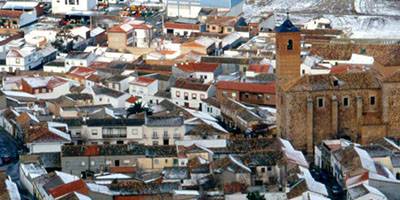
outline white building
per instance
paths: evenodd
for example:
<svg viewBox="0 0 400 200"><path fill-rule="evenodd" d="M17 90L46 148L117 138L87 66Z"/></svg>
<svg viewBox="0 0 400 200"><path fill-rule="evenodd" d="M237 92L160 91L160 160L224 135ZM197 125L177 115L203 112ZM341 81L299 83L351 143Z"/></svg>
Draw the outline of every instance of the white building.
<svg viewBox="0 0 400 200"><path fill-rule="evenodd" d="M47 172L44 167L36 163L21 163L19 167L19 169L20 179L22 183L32 196L33 194L34 196L33 186L32 181L33 183L33 179L42 175L47 174Z"/></svg>
<svg viewBox="0 0 400 200"><path fill-rule="evenodd" d="M308 22L304 23L304 29L312 30L319 29L326 29L331 28L331 20L325 18L320 17L322 18L317 17L319 18L314 18Z"/></svg>
<svg viewBox="0 0 400 200"><path fill-rule="evenodd" d="M36 47L24 47L22 48L17 49L12 48L7 54L6 59L6 65L9 69L2 69L2 71L14 72L17 70L30 70L35 68L41 64L42 60L42 56L37 53L36 51Z"/></svg>
<svg viewBox="0 0 400 200"><path fill-rule="evenodd" d="M110 104L115 108L125 108L126 105L125 102L130 96L129 94L125 93L105 87L101 86L95 86L97 85L89 87L88 87L83 90L82 93L86 93L94 95L93 96L93 101L94 105L101 105Z"/></svg>
<svg viewBox="0 0 400 200"><path fill-rule="evenodd" d="M49 122L41 122L35 123L30 125L30 129L25 133L27 136L25 142L30 154L48 153L61 152L61 146L67 143L71 143L71 138L68 133L68 125L63 123Z"/></svg>
<svg viewBox="0 0 400 200"><path fill-rule="evenodd" d="M171 88L171 96L172 102L176 103L178 105L183 106L189 108L197 109L201 109L203 107L202 104L202 99L206 99L210 97L214 96L215 91L215 87L213 85L207 84L198 83L186 81L182 79L180 79L176 81L176 82Z"/></svg>
<svg viewBox="0 0 400 200"><path fill-rule="evenodd" d="M152 102L150 102L151 97L152 97L157 93L158 89L158 81L159 80L145 77L138 77L137 79L133 80L129 83L129 93L134 96L142 98L142 100L143 102L152 104Z"/></svg>
<svg viewBox="0 0 400 200"><path fill-rule="evenodd" d="M69 71L71 67L76 66L82 66L86 67L90 65L90 63L94 60L96 56L90 52L69 52L65 59L65 65L66 71Z"/></svg>
<svg viewBox="0 0 400 200"><path fill-rule="evenodd" d="M243 11L244 0L222 0L218 1L200 0L199 1L187 0L176 1L172 0L167 0L167 16L170 17L194 18L197 18L201 9L204 8L214 8L223 13L230 16L235 16L240 15Z"/></svg>
<svg viewBox="0 0 400 200"><path fill-rule="evenodd" d="M51 0L52 9L52 13L55 14L63 14L67 13L71 11L89 11L95 8L97 4L97 1L95 0Z"/></svg>

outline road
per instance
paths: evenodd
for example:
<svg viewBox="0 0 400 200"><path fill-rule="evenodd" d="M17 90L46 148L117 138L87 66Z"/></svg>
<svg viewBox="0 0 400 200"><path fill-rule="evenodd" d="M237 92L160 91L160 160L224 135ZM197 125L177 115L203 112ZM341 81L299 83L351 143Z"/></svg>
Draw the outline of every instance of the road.
<svg viewBox="0 0 400 200"><path fill-rule="evenodd" d="M20 194L22 200L29 200L34 199L22 184L20 180L19 171L18 150L22 149L21 145L16 142L13 138L11 138L9 134L4 131L4 129L0 128L0 148L1 146L0 153L1 157L5 156L6 155L11 158L10 162L0 166L5 168L6 170L7 175L9 175L13 181L17 184Z"/></svg>

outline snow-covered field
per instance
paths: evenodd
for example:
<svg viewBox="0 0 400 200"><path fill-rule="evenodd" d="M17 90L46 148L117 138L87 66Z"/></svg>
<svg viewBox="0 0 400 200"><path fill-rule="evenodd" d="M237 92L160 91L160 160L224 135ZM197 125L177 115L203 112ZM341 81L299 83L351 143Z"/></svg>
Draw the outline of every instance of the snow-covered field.
<svg viewBox="0 0 400 200"><path fill-rule="evenodd" d="M355 38L387 38L400 39L400 1L386 0L295 0L247 0L247 3L244 8L245 18L250 19L253 17L263 15L263 12L274 12L277 16L277 23L279 23L286 17L285 12L289 11L291 12L290 17L292 21L297 24L301 24L317 16L322 16L331 20L333 28L344 29L351 29L353 33L350 37Z"/></svg>

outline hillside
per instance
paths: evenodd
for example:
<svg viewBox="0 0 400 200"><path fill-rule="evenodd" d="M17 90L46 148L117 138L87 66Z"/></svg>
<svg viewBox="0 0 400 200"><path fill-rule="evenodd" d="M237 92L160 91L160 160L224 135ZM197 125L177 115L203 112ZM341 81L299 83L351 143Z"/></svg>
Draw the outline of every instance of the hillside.
<svg viewBox="0 0 400 200"><path fill-rule="evenodd" d="M287 15L283 14L290 10L292 22L296 23L302 23L316 16L323 16L330 19L334 28L351 28L354 34L350 37L357 38L400 38L400 1L394 0L295 0L247 0L244 8L245 18L249 19L255 16L259 16L263 14L263 12L276 12L278 24Z"/></svg>

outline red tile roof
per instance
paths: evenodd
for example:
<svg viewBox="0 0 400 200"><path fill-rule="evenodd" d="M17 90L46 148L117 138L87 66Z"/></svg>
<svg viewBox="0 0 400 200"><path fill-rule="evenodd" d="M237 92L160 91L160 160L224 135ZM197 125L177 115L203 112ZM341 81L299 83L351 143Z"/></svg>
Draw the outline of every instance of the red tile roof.
<svg viewBox="0 0 400 200"><path fill-rule="evenodd" d="M109 171L113 173L132 173L134 172L136 168L134 167L110 167Z"/></svg>
<svg viewBox="0 0 400 200"><path fill-rule="evenodd" d="M174 29L184 29L199 30L200 28L201 27L197 24L184 24L174 23L170 21L167 21L165 24L165 28Z"/></svg>
<svg viewBox="0 0 400 200"><path fill-rule="evenodd" d="M96 70L86 67L77 67L68 74L70 75L77 76L81 78L87 79L90 76L96 72Z"/></svg>
<svg viewBox="0 0 400 200"><path fill-rule="evenodd" d="M142 23L143 24L129 24L135 29L149 29L151 28L147 25Z"/></svg>
<svg viewBox="0 0 400 200"><path fill-rule="evenodd" d="M178 79L173 86L173 87L178 88L192 90L203 91L207 91L210 87L210 85L208 84L197 83L195 82L187 81L183 79Z"/></svg>
<svg viewBox="0 0 400 200"><path fill-rule="evenodd" d="M213 72L218 68L219 64L217 63L190 63L186 64L180 64L176 66L178 68L182 70L183 71L191 73L194 72Z"/></svg>
<svg viewBox="0 0 400 200"><path fill-rule="evenodd" d="M341 65L339 66L335 66L331 68L330 74L335 74L344 73L350 71L363 71L363 67L359 66L347 65Z"/></svg>
<svg viewBox="0 0 400 200"><path fill-rule="evenodd" d="M130 84L144 86L146 86L154 82L155 80L155 79L144 77L138 77L138 78L130 82Z"/></svg>
<svg viewBox="0 0 400 200"><path fill-rule="evenodd" d="M54 198L57 198L66 194L73 192L77 192L85 195L89 195L89 191L87 186L85 182L81 179L53 188L49 190L50 195Z"/></svg>
<svg viewBox="0 0 400 200"><path fill-rule="evenodd" d="M89 67L92 68L107 68L110 64L111 63L105 62L94 61L90 63Z"/></svg>
<svg viewBox="0 0 400 200"><path fill-rule="evenodd" d="M166 50L158 50L155 52L166 55L170 55L176 53L176 51Z"/></svg>
<svg viewBox="0 0 400 200"><path fill-rule="evenodd" d="M256 73L261 73L263 74L268 73L271 67L271 65L254 64L253 64L248 67L248 71L254 71Z"/></svg>
<svg viewBox="0 0 400 200"><path fill-rule="evenodd" d="M217 89L224 90L231 90L238 91L249 92L262 93L275 94L275 83L264 84L250 83L241 82L227 81L219 81L216 85Z"/></svg>
<svg viewBox="0 0 400 200"><path fill-rule="evenodd" d="M139 100L139 99L133 96L129 97L127 100L126 98L126 102L131 103L131 104L134 103Z"/></svg>
<svg viewBox="0 0 400 200"><path fill-rule="evenodd" d="M180 46L187 47L206 47L202 45L195 42L188 42L190 43L185 43Z"/></svg>
<svg viewBox="0 0 400 200"><path fill-rule="evenodd" d="M7 10L0 10L0 17L18 18L24 13L23 11Z"/></svg>

